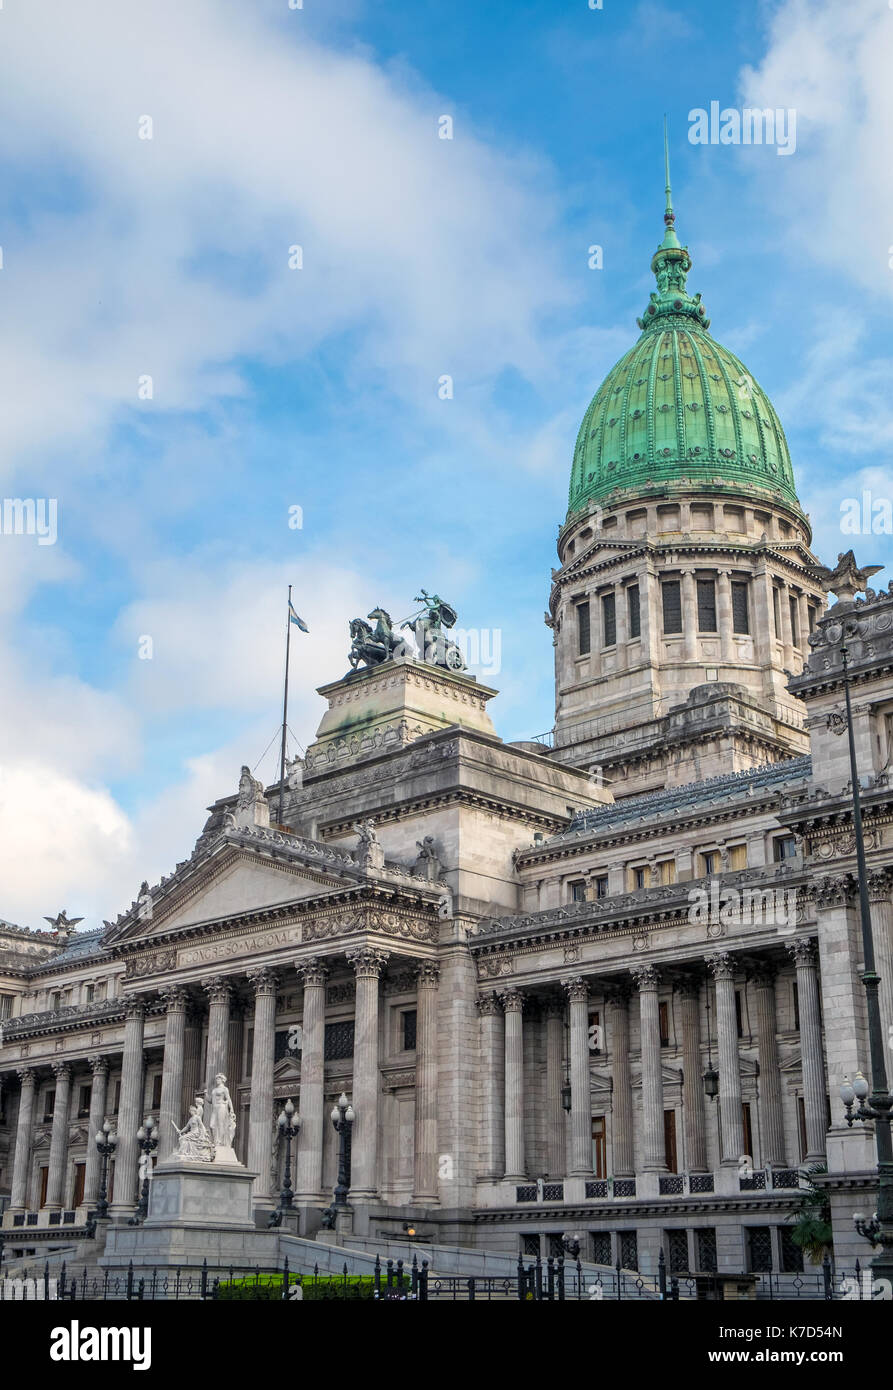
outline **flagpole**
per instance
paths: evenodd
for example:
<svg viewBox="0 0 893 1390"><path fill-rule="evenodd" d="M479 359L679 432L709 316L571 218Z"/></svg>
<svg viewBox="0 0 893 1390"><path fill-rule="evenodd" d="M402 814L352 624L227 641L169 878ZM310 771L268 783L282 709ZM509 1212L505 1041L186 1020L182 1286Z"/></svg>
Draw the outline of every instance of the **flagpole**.
<svg viewBox="0 0 893 1390"><path fill-rule="evenodd" d="M277 823L282 825L284 783L285 779L286 743L287 723L290 640L291 614L291 603L292 585L289 585L288 592L287 619L286 652L282 730L280 768L280 781Z"/></svg>

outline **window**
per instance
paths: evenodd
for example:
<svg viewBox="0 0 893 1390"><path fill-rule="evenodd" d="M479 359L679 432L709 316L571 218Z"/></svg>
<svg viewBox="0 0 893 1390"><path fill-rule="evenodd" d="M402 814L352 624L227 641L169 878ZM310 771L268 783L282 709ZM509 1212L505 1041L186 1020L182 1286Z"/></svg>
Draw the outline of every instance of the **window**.
<svg viewBox="0 0 893 1390"><path fill-rule="evenodd" d="M11 1017L12 1010L13 996L8 994L0 994L0 1021L5 1020Z"/></svg>
<svg viewBox="0 0 893 1390"><path fill-rule="evenodd" d="M750 634L749 613L748 586L747 582L732 582L731 588L733 630L735 634Z"/></svg>
<svg viewBox="0 0 893 1390"><path fill-rule="evenodd" d="M161 1103L162 1081L162 1073L158 1073L153 1077L152 1088L151 1109L157 1111Z"/></svg>
<svg viewBox="0 0 893 1390"><path fill-rule="evenodd" d="M326 1024L325 1028L324 1051L325 1060L337 1060L352 1057L354 1052L354 1036L355 1028L354 1019L339 1022Z"/></svg>
<svg viewBox="0 0 893 1390"><path fill-rule="evenodd" d="M594 1263L601 1265L609 1266L613 1263L611 1251L611 1241L610 1232L592 1232L592 1258Z"/></svg>
<svg viewBox="0 0 893 1390"><path fill-rule="evenodd" d="M112 1113L117 1114L120 1106L121 1082L119 1078L115 1083L114 1094L114 1099L112 1109Z"/></svg>
<svg viewBox="0 0 893 1390"><path fill-rule="evenodd" d="M640 593L638 585L630 585L627 589L628 621L629 634L630 638L639 638L641 634Z"/></svg>
<svg viewBox="0 0 893 1390"><path fill-rule="evenodd" d="M676 864L674 859L660 861L659 866L660 880L661 884L666 885L672 884L676 882Z"/></svg>
<svg viewBox="0 0 893 1390"><path fill-rule="evenodd" d="M754 1152L752 1127L751 1116L751 1108L749 1103L745 1102L742 1105L742 1118L743 1136L746 1155L753 1158Z"/></svg>
<svg viewBox="0 0 893 1390"><path fill-rule="evenodd" d="M572 902L580 902L585 901L586 896L585 891L585 882L582 880L572 882L569 886L570 890L570 898Z"/></svg>
<svg viewBox="0 0 893 1390"><path fill-rule="evenodd" d="M793 1241L793 1232L791 1228L786 1226L779 1226L779 1235L781 1266L782 1271L786 1273L802 1273L804 1268L803 1259L803 1250Z"/></svg>
<svg viewBox="0 0 893 1390"><path fill-rule="evenodd" d="M747 867L747 849L746 844L739 844L729 847L729 866L730 870L739 870Z"/></svg>
<svg viewBox="0 0 893 1390"><path fill-rule="evenodd" d="M659 1021L660 1041L661 1047L667 1047L670 1043L670 1024L669 1005L668 1001L663 1001L659 1003Z"/></svg>
<svg viewBox="0 0 893 1390"><path fill-rule="evenodd" d="M678 1172L676 1128L676 1119L675 1110L671 1109L664 1111L664 1138L665 1156L668 1172L673 1173Z"/></svg>
<svg viewBox="0 0 893 1390"><path fill-rule="evenodd" d="M588 602L576 604L578 640L578 655L588 655L591 649L590 628L590 612Z"/></svg>
<svg viewBox="0 0 893 1390"><path fill-rule="evenodd" d="M816 609L812 604L807 606L808 623L809 631L810 633L814 632L816 624Z"/></svg>
<svg viewBox="0 0 893 1390"><path fill-rule="evenodd" d="M417 1046L417 1010L406 1010L401 1013L402 1037L403 1051L414 1051Z"/></svg>
<svg viewBox="0 0 893 1390"><path fill-rule="evenodd" d="M717 1272L717 1245L715 1228L699 1228L695 1230L696 1253L696 1266L699 1271L708 1273Z"/></svg>
<svg viewBox="0 0 893 1390"><path fill-rule="evenodd" d="M682 633L681 586L679 581L669 581L662 584L663 624L664 635Z"/></svg>
<svg viewBox="0 0 893 1390"><path fill-rule="evenodd" d="M773 586L772 590L773 608L774 630L775 637L778 638L781 632L780 603L780 592L777 586Z"/></svg>
<svg viewBox="0 0 893 1390"><path fill-rule="evenodd" d="M597 1116L592 1118L592 1162L594 1178L601 1179L607 1177L606 1152L606 1129L604 1116Z"/></svg>
<svg viewBox="0 0 893 1390"><path fill-rule="evenodd" d="M637 890L645 887L645 867L638 867L630 870L630 884L631 890Z"/></svg>
<svg viewBox="0 0 893 1390"><path fill-rule="evenodd" d="M737 1036L740 1039L743 1035L742 1006L742 990L735 990L735 997L736 1020Z"/></svg>
<svg viewBox="0 0 893 1390"><path fill-rule="evenodd" d="M798 986L796 982L792 982L792 999L794 1019L794 1027L798 1032L800 1028L799 995Z"/></svg>
<svg viewBox="0 0 893 1390"><path fill-rule="evenodd" d="M709 632L717 632L715 582L711 579L697 579L698 626L700 631Z"/></svg>
<svg viewBox="0 0 893 1390"><path fill-rule="evenodd" d="M779 862L796 857L797 851L796 838L792 836L781 836L774 839L773 846L773 857L775 862Z"/></svg>
<svg viewBox="0 0 893 1390"><path fill-rule="evenodd" d="M86 1163L76 1163L74 1170L74 1180L71 1207L76 1208L83 1203L84 1196Z"/></svg>
<svg viewBox="0 0 893 1390"><path fill-rule="evenodd" d="M538 1234L533 1235L522 1235L522 1255L536 1257L540 1255L540 1238Z"/></svg>
<svg viewBox="0 0 893 1390"><path fill-rule="evenodd" d="M79 1088L78 1107L78 1118L89 1117L92 1091L92 1084L83 1085Z"/></svg>
<svg viewBox="0 0 893 1390"><path fill-rule="evenodd" d="M688 1256L688 1234L686 1229L673 1229L665 1231L667 1264L669 1273L676 1274L687 1272L689 1267Z"/></svg>
<svg viewBox="0 0 893 1390"><path fill-rule="evenodd" d="M93 984L86 984L84 991L84 1002L88 1004L94 1002L95 988Z"/></svg>
<svg viewBox="0 0 893 1390"><path fill-rule="evenodd" d="M749 1227L746 1234L748 1257L748 1267L750 1272L759 1273L772 1272L772 1256L771 1231L769 1227Z"/></svg>
<svg viewBox="0 0 893 1390"><path fill-rule="evenodd" d="M53 1119L55 1104L55 1090L51 1090L46 1093L44 1104L44 1109L43 1120L45 1124Z"/></svg>
<svg viewBox="0 0 893 1390"><path fill-rule="evenodd" d="M595 897L598 899L605 899L608 895L608 875L600 875L595 877L594 881L595 891Z"/></svg>
<svg viewBox="0 0 893 1390"><path fill-rule="evenodd" d="M602 596L603 632L603 643L605 647L616 645L616 611L615 594L611 592Z"/></svg>
<svg viewBox="0 0 893 1390"><path fill-rule="evenodd" d="M54 1012L58 1011L61 1006L61 991L53 991L50 996L50 1010Z"/></svg>
<svg viewBox="0 0 893 1390"><path fill-rule="evenodd" d="M637 1231L621 1231L617 1233L618 1249L618 1257L623 1269L638 1270Z"/></svg>
<svg viewBox="0 0 893 1390"><path fill-rule="evenodd" d="M799 618L799 605L797 597L793 595L789 597L789 608L792 639L792 644L796 647L800 647Z"/></svg>
<svg viewBox="0 0 893 1390"><path fill-rule="evenodd" d="M716 871L716 864L718 856L715 851L709 851L701 854L702 868L702 876L712 876Z"/></svg>

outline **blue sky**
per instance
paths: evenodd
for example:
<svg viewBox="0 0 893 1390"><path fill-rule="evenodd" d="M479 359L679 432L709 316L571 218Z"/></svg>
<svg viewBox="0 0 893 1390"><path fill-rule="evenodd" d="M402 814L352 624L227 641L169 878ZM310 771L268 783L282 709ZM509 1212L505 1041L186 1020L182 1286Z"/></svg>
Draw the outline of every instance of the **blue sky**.
<svg viewBox="0 0 893 1390"><path fill-rule="evenodd" d="M313 688L346 670L347 620L379 603L403 617L420 585L450 598L463 626L501 631L494 720L505 739L546 731L553 720L551 637L542 622L578 423L601 378L634 340L662 227L662 116L669 114L677 227L695 262L688 287L702 291L715 335L742 357L780 411L822 559L853 545L860 560L889 563L889 535L841 536L840 502L852 495L890 496L891 409L889 339L893 205L888 169L893 12L883 0L715 5L714 0L509 3L340 3L198 0L189 5L35 0L0 15L0 357L4 428L3 495L59 499L59 543L0 535L0 826L9 852L0 915L33 926L63 905L95 922L128 904L141 878L156 878L189 852L209 801L235 787L240 764L260 761L279 720L284 592L289 581L312 634L296 642L291 727L309 742L324 708ZM797 151L689 144L689 111L716 102L797 110ZM589 270L587 249L604 247L604 269ZM453 140L437 139L441 116L453 118ZM437 397L442 375L454 378L453 399ZM152 376L152 400L138 399L137 381ZM303 247L303 269L287 265L293 244ZM292 506L303 509L302 529L287 526Z"/></svg>

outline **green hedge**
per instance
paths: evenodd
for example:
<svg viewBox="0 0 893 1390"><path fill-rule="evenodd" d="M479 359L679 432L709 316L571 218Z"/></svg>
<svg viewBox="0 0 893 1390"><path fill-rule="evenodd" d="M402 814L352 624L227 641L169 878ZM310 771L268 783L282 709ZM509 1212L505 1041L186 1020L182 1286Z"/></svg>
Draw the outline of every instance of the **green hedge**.
<svg viewBox="0 0 893 1390"><path fill-rule="evenodd" d="M304 1301L325 1300L373 1300L375 1293L373 1276L335 1275L315 1279L311 1277L289 1276L290 1287L301 1286ZM272 1275L262 1275L256 1280L252 1277L219 1282L215 1291L215 1299L225 1301L283 1301L283 1275ZM410 1278L404 1274L402 1280L402 1288L408 1291L410 1287ZM384 1276L380 1285L384 1293L386 1285Z"/></svg>

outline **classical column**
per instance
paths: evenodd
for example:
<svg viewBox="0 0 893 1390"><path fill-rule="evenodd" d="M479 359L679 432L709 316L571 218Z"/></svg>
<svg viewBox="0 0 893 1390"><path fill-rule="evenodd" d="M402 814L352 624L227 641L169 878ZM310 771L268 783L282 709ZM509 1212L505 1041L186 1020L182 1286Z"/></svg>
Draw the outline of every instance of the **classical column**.
<svg viewBox="0 0 893 1390"><path fill-rule="evenodd" d="M209 1115L210 1093L214 1086L216 1074L226 1074L230 1003L232 992L232 980L226 977L216 976L204 982L204 988L209 1000L206 1070L205 1078L206 1115Z"/></svg>
<svg viewBox="0 0 893 1390"><path fill-rule="evenodd" d="M611 1050L612 1068L612 1172L619 1177L633 1176L635 1172L632 1097L629 1054L630 1050L629 987L624 983L611 986L607 995L608 1019L608 1038Z"/></svg>
<svg viewBox="0 0 893 1390"><path fill-rule="evenodd" d="M435 962L425 961L417 969L417 1019L414 1143L414 1168L413 1203L430 1204L437 1200L438 1145L437 1140L437 993L440 970Z"/></svg>
<svg viewBox="0 0 893 1390"><path fill-rule="evenodd" d="M523 1031L522 1016L524 996L517 988L501 992L505 1018L505 1081L504 1085L505 1141L505 1177L507 1181L520 1181L526 1176L524 1152L524 1088L523 1065Z"/></svg>
<svg viewBox="0 0 893 1390"><path fill-rule="evenodd" d="M722 568L718 571L717 588L717 624L719 631L721 660L725 662L734 660L733 620L731 586L731 571Z"/></svg>
<svg viewBox="0 0 893 1390"><path fill-rule="evenodd" d="M378 1195L377 1149L380 1091L379 1046L379 984L381 972L389 957L387 953L369 947L359 947L345 953L356 973L355 1034L353 1088L353 1107L356 1115L352 1135L352 1183L350 1200L371 1201Z"/></svg>
<svg viewBox="0 0 893 1390"><path fill-rule="evenodd" d="M576 1176L592 1176L592 1135L590 1071L588 1041L588 984L583 977L578 976L562 982L569 1001L570 1023L571 1136L571 1175Z"/></svg>
<svg viewBox="0 0 893 1390"><path fill-rule="evenodd" d="M795 962L796 968L800 1025L801 1060L807 1145L806 1163L824 1161L826 1149L827 1117L827 1099L822 1044L815 948L811 938L801 937L789 943L787 948Z"/></svg>
<svg viewBox="0 0 893 1390"><path fill-rule="evenodd" d="M122 1066L121 1087L117 1127L118 1143L115 1155L114 1200L110 1210L114 1213L123 1213L135 1204L137 1197L138 1165L139 1151L136 1135L143 1122L142 1108L144 1076L144 1061L143 1054L145 1002L140 997L128 999L126 1006Z"/></svg>
<svg viewBox="0 0 893 1390"><path fill-rule="evenodd" d="M721 1164L737 1167L744 1153L744 1141L741 1082L734 981L735 967L734 959L729 953L720 952L706 959L714 978L718 1043L719 1104L721 1139Z"/></svg>
<svg viewBox="0 0 893 1390"><path fill-rule="evenodd" d="M107 1089L109 1066L108 1056L94 1056L89 1059L92 1077L89 1120L88 1124L83 1201L85 1205L94 1206L98 1199L102 1161L95 1143L95 1137L102 1127L106 1117Z"/></svg>
<svg viewBox="0 0 893 1390"><path fill-rule="evenodd" d="M683 1094L683 1128L685 1151L685 1168L690 1173L703 1173L707 1171L704 1098L701 1068L700 1023L700 981L696 975L686 975L676 980L674 987L680 999L682 1046Z"/></svg>
<svg viewBox="0 0 893 1390"><path fill-rule="evenodd" d="M55 1092L46 1199L45 1205L48 1210L60 1210L63 1204L65 1175L67 1165L71 1076L71 1067L67 1062L55 1061L51 1064L55 1079Z"/></svg>
<svg viewBox="0 0 893 1390"><path fill-rule="evenodd" d="M893 885L893 872L889 869L869 871L868 884L875 951L876 970L880 978L879 991L879 1002L883 1034L889 1048L893 1039L893 903L890 898Z"/></svg>
<svg viewBox="0 0 893 1390"><path fill-rule="evenodd" d="M793 637L790 606L790 591L787 584L782 584L779 595L781 623L781 630L784 646L783 660L787 670L793 665Z"/></svg>
<svg viewBox="0 0 893 1390"><path fill-rule="evenodd" d="M271 968L264 967L248 971L248 979L254 991L255 1008L252 1053L248 1153L248 1168L256 1174L253 1191L255 1204L270 1205L271 1149L273 1130L273 1081L277 976Z"/></svg>
<svg viewBox="0 0 893 1390"><path fill-rule="evenodd" d="M504 1091L505 1063L504 1015L497 995L491 992L477 997L476 1002L481 1021L482 1101L482 1175L494 1180L503 1176L505 1169Z"/></svg>
<svg viewBox="0 0 893 1390"><path fill-rule="evenodd" d="M754 985L759 1072L759 1109L762 1140L761 1163L785 1166L786 1161L781 1083L777 1042L776 996L775 989L776 966L770 961L758 961L753 968L751 977Z"/></svg>
<svg viewBox="0 0 893 1390"><path fill-rule="evenodd" d="M563 1062L565 1003L560 996L552 995L547 999L545 1007L546 1023L546 1110L548 1175L553 1179L564 1176L567 1170L566 1123L561 1096L564 1081Z"/></svg>
<svg viewBox="0 0 893 1390"><path fill-rule="evenodd" d="M303 994L300 1111L302 1125L298 1143L295 1191L298 1202L310 1203L318 1199L322 1186L322 1173L325 1117L324 1108L324 1050L327 967L321 957L296 961L296 967L303 980Z"/></svg>
<svg viewBox="0 0 893 1390"><path fill-rule="evenodd" d="M632 967L631 972L639 990L643 1116L643 1170L648 1171L666 1171L661 1048L658 993L659 977L657 970L651 964Z"/></svg>
<svg viewBox="0 0 893 1390"><path fill-rule="evenodd" d="M686 570L682 572L681 589L683 633L683 654L685 661L696 660L698 655L698 611L695 575L694 570Z"/></svg>
<svg viewBox="0 0 893 1390"><path fill-rule="evenodd" d="M166 1159L177 1148L178 1138L175 1126L183 1126L184 1116L181 1111L183 1083L186 1018L188 995L184 986L175 985L159 991L166 1008L166 1023L161 1095L158 1120L159 1124L158 1160Z"/></svg>
<svg viewBox="0 0 893 1390"><path fill-rule="evenodd" d="M202 1092L202 1040L203 1014L193 1003L187 1010L185 1023L183 1080L180 1108L180 1114L185 1118L189 1112L189 1107Z"/></svg>
<svg viewBox="0 0 893 1390"><path fill-rule="evenodd" d="M244 1040L244 1027L246 1004L245 998L234 996L231 1002L226 1060L223 1070L227 1076L230 1093L234 1096L241 1078Z"/></svg>
<svg viewBox="0 0 893 1390"><path fill-rule="evenodd" d="M35 1092L35 1074L33 1069L27 1067L17 1070L21 1086L17 1123L11 1194L11 1203L10 1210L15 1213L24 1212L27 1208L28 1191Z"/></svg>
<svg viewBox="0 0 893 1390"><path fill-rule="evenodd" d="M804 660L808 655L810 650L808 640L810 630L809 625L809 607L806 592L801 590L797 596L798 600L800 623L800 634L799 649Z"/></svg>

